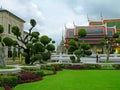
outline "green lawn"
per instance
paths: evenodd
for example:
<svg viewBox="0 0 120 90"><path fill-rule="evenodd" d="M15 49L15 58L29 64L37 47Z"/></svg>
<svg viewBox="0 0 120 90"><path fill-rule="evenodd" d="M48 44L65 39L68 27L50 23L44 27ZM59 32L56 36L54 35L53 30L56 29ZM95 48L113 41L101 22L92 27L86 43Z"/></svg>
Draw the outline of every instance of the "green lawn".
<svg viewBox="0 0 120 90"><path fill-rule="evenodd" d="M120 70L64 70L59 72L55 75L49 76L45 76L43 80L41 81L36 82L32 83L29 83L18 85L12 90L120 90Z"/></svg>

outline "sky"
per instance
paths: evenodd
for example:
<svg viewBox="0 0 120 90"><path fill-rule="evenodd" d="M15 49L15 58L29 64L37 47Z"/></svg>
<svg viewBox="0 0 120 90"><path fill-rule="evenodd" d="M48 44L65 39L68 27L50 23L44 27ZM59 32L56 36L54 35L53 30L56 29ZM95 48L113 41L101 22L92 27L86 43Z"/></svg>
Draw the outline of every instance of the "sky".
<svg viewBox="0 0 120 90"><path fill-rule="evenodd" d="M58 46L59 45L62 38L62 34L64 37L65 31L65 25L67 28L71 28L74 26L73 23L75 23L75 25L85 26L89 25L88 24L88 20L87 18L88 16L91 21L96 20L101 20L101 14L104 19L116 19L120 18L120 9L119 11L120 5L120 0L0 0L0 4L2 7L3 8L8 10L19 17L26 21L24 25L24 29L26 32L30 28L30 24L29 23L30 19L35 19L37 23L36 27L32 30L35 31L39 31L41 36L44 35L46 35L53 39L57 43L54 45Z"/></svg>

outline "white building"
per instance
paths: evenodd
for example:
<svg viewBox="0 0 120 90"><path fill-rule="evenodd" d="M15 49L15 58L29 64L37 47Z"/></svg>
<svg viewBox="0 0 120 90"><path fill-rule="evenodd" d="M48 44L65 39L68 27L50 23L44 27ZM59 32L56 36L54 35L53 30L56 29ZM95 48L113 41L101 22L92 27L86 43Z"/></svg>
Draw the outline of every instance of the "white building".
<svg viewBox="0 0 120 90"><path fill-rule="evenodd" d="M0 8L0 25L3 25L4 29L4 33L0 35L3 37L1 38L8 36L6 37L10 37L14 40L17 40L15 36L12 34L11 29L12 26L18 26L20 30L22 35L24 34L23 30L25 21L19 17L7 10ZM8 55L8 51L12 51L13 50L13 46L12 48L10 47L8 48L6 48L5 52L6 58ZM17 52L20 52L18 51L20 50L16 49ZM22 43L18 41L18 43L22 44Z"/></svg>

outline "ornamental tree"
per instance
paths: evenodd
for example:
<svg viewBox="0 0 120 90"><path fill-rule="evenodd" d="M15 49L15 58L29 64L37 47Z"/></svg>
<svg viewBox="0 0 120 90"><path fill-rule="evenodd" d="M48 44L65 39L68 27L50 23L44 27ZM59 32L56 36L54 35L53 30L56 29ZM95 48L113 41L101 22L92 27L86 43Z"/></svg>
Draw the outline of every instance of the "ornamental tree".
<svg viewBox="0 0 120 90"><path fill-rule="evenodd" d="M92 53L90 49L90 45L88 43L84 42L83 38L87 35L87 33L85 29L79 29L78 32L78 36L75 36L75 38L70 40L68 43L68 52L74 54L75 55L77 59L76 58L76 62L80 62L80 59L82 56L91 55ZM81 40L82 38L82 42Z"/></svg>
<svg viewBox="0 0 120 90"><path fill-rule="evenodd" d="M115 47L118 43L118 46L120 44L119 33L114 33L112 37L105 35L107 36L105 36L103 41L101 41L101 45L102 45L106 47L107 55L106 62L110 61L109 60L110 54L111 53L115 52Z"/></svg>
<svg viewBox="0 0 120 90"><path fill-rule="evenodd" d="M26 34L25 38L24 36L23 38L19 28L17 26L13 26L12 28L12 32L16 37L18 41L22 42L23 45L21 45L18 43L15 45L19 48L23 49L23 55L25 58L25 63L28 64L32 64L36 61L39 60L39 62L41 62L43 58L43 54L46 52L51 52L55 50L55 47L52 42L53 42L52 39L47 36L43 36L39 37L40 33L35 31L33 33L32 31L33 29L36 25L36 21L33 19L30 20L31 28L27 31L30 31ZM49 48L52 46L52 49Z"/></svg>
<svg viewBox="0 0 120 90"><path fill-rule="evenodd" d="M2 46L0 48L0 66L5 66L5 50L4 46L6 46L11 47L11 46L16 44L16 41L15 41L8 37L4 37L3 39L0 35L0 41ZM1 35L4 31L4 29L2 25L0 25L0 33Z"/></svg>

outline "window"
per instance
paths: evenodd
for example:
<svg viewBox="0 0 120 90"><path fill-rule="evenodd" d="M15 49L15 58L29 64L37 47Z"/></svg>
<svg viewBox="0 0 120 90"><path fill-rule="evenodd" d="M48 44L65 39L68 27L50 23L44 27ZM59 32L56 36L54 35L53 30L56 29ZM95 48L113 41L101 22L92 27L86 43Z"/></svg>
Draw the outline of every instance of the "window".
<svg viewBox="0 0 120 90"><path fill-rule="evenodd" d="M87 34L103 34L103 29L102 28L100 29L89 29L85 30L87 31Z"/></svg>
<svg viewBox="0 0 120 90"><path fill-rule="evenodd" d="M112 36L112 34L113 36L112 31L109 30L108 32L107 30L108 36Z"/></svg>
<svg viewBox="0 0 120 90"><path fill-rule="evenodd" d="M69 36L74 36L74 32L69 32Z"/></svg>
<svg viewBox="0 0 120 90"><path fill-rule="evenodd" d="M10 30L11 26L12 25L8 24L8 34L10 34Z"/></svg>

